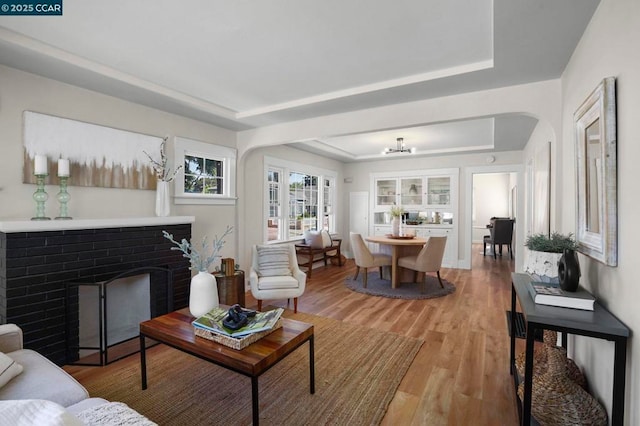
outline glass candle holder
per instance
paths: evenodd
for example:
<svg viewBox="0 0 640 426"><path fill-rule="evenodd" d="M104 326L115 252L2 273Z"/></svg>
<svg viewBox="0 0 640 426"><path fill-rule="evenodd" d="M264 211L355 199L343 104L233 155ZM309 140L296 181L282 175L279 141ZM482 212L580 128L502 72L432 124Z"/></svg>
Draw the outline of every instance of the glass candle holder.
<svg viewBox="0 0 640 426"><path fill-rule="evenodd" d="M50 220L50 218L45 216L45 204L49 197L45 190L45 180L48 174L36 174L36 179L37 189L32 196L36 203L36 215L30 219L33 220Z"/></svg>
<svg viewBox="0 0 640 426"><path fill-rule="evenodd" d="M68 215L68 201L70 200L70 196L67 190L67 182L70 176L59 176L60 190L56 197L60 205L60 215L54 219L59 220L68 220L73 218Z"/></svg>

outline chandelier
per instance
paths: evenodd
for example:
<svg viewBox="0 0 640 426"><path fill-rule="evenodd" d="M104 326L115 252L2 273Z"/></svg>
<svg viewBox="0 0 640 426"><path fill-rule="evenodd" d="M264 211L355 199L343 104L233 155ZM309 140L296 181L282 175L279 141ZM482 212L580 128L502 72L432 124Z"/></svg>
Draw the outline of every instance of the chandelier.
<svg viewBox="0 0 640 426"><path fill-rule="evenodd" d="M411 153L411 154L415 153L415 148L406 148L403 138L397 138L397 144L396 148L387 148L386 147L382 154L403 153Z"/></svg>

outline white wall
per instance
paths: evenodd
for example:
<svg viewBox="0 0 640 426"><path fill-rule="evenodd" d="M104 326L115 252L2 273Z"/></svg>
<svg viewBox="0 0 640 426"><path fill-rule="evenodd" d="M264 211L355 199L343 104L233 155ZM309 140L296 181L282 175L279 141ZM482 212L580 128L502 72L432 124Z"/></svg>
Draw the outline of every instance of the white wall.
<svg viewBox="0 0 640 426"><path fill-rule="evenodd" d="M636 0L602 0L574 53L562 77L562 140L560 161L555 170L561 178L560 192L564 201L556 213L563 232L576 232L576 202L575 150L573 127L573 113L603 78L613 76L617 78L617 156L618 178L618 267L608 267L583 255L579 256L582 273L581 283L596 295L597 299L634 332L640 330L640 311L637 306L640 299L640 286L638 282L638 243L640 239L640 223L637 218L640 207L640 192L638 188L640 145L637 127L640 113L640 2ZM611 398L613 343L587 338L576 338L572 352L578 364L585 368L591 388L600 400L604 401L609 414L611 409ZM627 354L627 374L625 406L625 425L640 425L640 340L631 337Z"/></svg>
<svg viewBox="0 0 640 426"><path fill-rule="evenodd" d="M23 144L22 132L23 124L22 112L28 110L161 137L177 135L227 146L235 147L235 132L128 102L10 68L0 65L0 150L0 219L28 219L35 214L35 204L32 197L36 185L22 184ZM76 218L135 217L155 216L155 192L146 190L131 190L110 188L70 187L69 214ZM171 215L192 215L196 217L192 235L198 240L208 234L209 242L214 234L223 232L227 224L236 225L236 207L172 205ZM54 197L57 187L48 186L49 198L47 205L47 215L53 217L57 215L58 204ZM228 240L222 255L235 257L236 245L233 234ZM172 165L173 154L172 137L167 151Z"/></svg>
<svg viewBox="0 0 640 426"><path fill-rule="evenodd" d="M490 222L491 217L509 217L509 198L511 173L488 173L486 174L474 174L473 179L473 211L472 224L473 228L472 241L475 243L482 243L484 235L487 235L486 225Z"/></svg>

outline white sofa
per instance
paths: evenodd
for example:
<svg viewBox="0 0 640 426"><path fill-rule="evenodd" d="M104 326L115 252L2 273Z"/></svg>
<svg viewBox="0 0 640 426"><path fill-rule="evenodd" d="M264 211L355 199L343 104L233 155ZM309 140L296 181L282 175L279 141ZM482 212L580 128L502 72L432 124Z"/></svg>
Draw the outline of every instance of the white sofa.
<svg viewBox="0 0 640 426"><path fill-rule="evenodd" d="M0 426L12 424L46 424L42 419L43 415L50 420L47 424L55 425L110 424L121 424L113 420L113 414L134 422L122 424L151 425L155 424L123 403L113 403L101 398L91 398L85 388L69 374L40 354L32 350L23 348L23 339L22 330L14 324L2 324L0 328L0 351L22 367L22 371L0 388Z"/></svg>

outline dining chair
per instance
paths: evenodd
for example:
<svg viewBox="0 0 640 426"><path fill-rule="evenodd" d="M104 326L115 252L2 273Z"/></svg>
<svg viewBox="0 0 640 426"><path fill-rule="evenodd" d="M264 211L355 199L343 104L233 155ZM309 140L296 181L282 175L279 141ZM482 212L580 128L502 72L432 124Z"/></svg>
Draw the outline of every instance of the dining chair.
<svg viewBox="0 0 640 426"><path fill-rule="evenodd" d="M382 266L391 266L392 262L392 259L390 255L376 252L372 253L368 248L363 239L361 234L350 232L351 249L355 258L356 268L356 272L353 279L356 280L358 276L361 267L364 268L363 283L363 288L367 288L367 268L374 267L378 267L379 269L380 278L382 278Z"/></svg>
<svg viewBox="0 0 640 426"><path fill-rule="evenodd" d="M424 278L421 284L421 292L425 291L427 272L436 272L440 286L444 288L440 275L440 271L446 245L447 236L436 237L432 235L427 241L423 247L417 255L410 256L406 256L398 258L398 266L409 269L414 270L414 275L413 282L417 281L417 272L425 273Z"/></svg>
<svg viewBox="0 0 640 426"><path fill-rule="evenodd" d="M514 219L504 218L492 218L491 220L490 235L483 238L483 255L486 255L486 249L487 245L492 246L493 250L494 259L497 259L496 246L499 246L500 255L502 255L502 246L506 244L511 258L513 259L512 243L513 237Z"/></svg>

